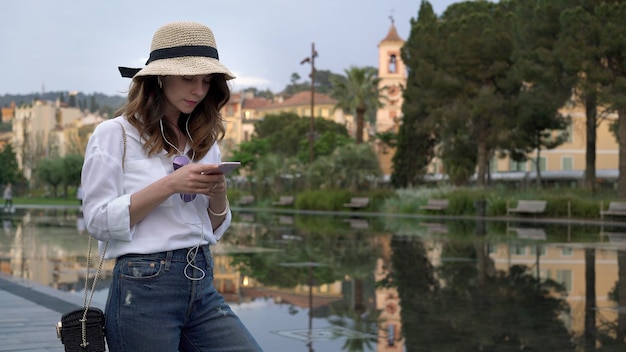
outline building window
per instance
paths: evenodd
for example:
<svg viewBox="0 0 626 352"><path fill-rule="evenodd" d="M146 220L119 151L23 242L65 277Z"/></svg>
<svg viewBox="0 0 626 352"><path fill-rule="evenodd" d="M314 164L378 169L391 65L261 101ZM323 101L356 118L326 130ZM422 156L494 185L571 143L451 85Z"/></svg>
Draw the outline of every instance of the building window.
<svg viewBox="0 0 626 352"><path fill-rule="evenodd" d="M497 157L493 157L490 162L489 165L489 170L491 173L495 173L498 172L498 159Z"/></svg>
<svg viewBox="0 0 626 352"><path fill-rule="evenodd" d="M545 256L546 254L546 249L544 245L538 244L536 245L531 245L530 248L531 255L535 256L538 254L541 256Z"/></svg>
<svg viewBox="0 0 626 352"><path fill-rule="evenodd" d="M573 170L573 158L571 157L563 157L562 160L562 170L564 171L568 171Z"/></svg>
<svg viewBox="0 0 626 352"><path fill-rule="evenodd" d="M571 247L562 247L561 251L561 255L564 256L571 256L573 255L573 251Z"/></svg>
<svg viewBox="0 0 626 352"><path fill-rule="evenodd" d="M518 256L521 256L526 255L526 246L521 244L512 244L510 247L510 254Z"/></svg>
<svg viewBox="0 0 626 352"><path fill-rule="evenodd" d="M544 157L540 157L539 163L540 169L540 171L546 171L546 158ZM534 159L531 159L531 171L537 171L536 168L536 159L532 158Z"/></svg>
<svg viewBox="0 0 626 352"><path fill-rule="evenodd" d="M519 162L512 159L510 159L509 170L510 171L526 171L525 162Z"/></svg>
<svg viewBox="0 0 626 352"><path fill-rule="evenodd" d="M557 274L556 277L557 275L556 281L560 283L565 287L567 292L571 292L572 290L572 271L570 270L558 270L556 274Z"/></svg>

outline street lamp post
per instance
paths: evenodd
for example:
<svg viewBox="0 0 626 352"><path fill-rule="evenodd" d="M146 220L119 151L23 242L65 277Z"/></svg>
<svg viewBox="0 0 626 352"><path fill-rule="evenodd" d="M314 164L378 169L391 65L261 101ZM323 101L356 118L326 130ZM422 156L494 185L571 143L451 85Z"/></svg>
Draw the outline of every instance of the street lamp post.
<svg viewBox="0 0 626 352"><path fill-rule="evenodd" d="M311 111L310 126L310 130L308 134L309 146L309 162L313 163L314 155L314 141L315 137L314 124L315 113L314 112L314 105L315 83L315 57L317 57L317 53L315 49L315 45L313 41L311 48L311 56L306 58L301 61L301 65L305 63L310 62L311 66L311 71L310 75L311 81Z"/></svg>

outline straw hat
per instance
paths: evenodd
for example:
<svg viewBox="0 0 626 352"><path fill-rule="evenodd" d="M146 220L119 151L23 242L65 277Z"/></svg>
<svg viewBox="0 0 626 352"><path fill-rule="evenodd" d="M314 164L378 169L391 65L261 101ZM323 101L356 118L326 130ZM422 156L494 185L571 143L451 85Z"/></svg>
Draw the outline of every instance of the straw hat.
<svg viewBox="0 0 626 352"><path fill-rule="evenodd" d="M153 37L150 56L144 68L136 68L118 67L122 76L130 78L141 76L174 75L180 76L185 75L202 75L218 73L224 74L227 80L236 78L224 65L219 62L219 57L213 33L207 26L194 22L173 22L163 26L156 31Z"/></svg>

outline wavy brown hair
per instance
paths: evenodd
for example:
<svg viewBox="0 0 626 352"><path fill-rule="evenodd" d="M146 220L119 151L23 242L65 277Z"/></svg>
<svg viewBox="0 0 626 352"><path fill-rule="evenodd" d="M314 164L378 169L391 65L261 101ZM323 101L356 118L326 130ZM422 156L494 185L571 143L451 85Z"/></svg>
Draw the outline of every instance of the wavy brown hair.
<svg viewBox="0 0 626 352"><path fill-rule="evenodd" d="M165 116L164 111L165 97L162 91L158 86L157 76L141 76L133 78L129 91L127 103L118 110L117 115L124 114L129 122L140 131L144 150L148 156L154 155L165 149L169 157L177 153L175 149L164 141L161 135L160 120ZM213 74L207 95L189 115L181 113L178 120L178 126L181 131L185 131L188 118L188 124L191 148L187 156L191 159L195 151L195 162L205 156L214 143L223 139L225 135L224 122L220 112L230 98L230 90L223 74ZM176 133L169 124L163 124L163 133L168 140L176 140Z"/></svg>

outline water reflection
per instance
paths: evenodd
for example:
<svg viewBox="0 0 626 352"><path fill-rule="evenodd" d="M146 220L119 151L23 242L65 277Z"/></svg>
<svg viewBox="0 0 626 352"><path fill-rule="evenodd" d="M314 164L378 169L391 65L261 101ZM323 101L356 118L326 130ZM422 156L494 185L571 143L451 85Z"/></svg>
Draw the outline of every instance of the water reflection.
<svg viewBox="0 0 626 352"><path fill-rule="evenodd" d="M626 229L615 223L599 226L522 222L385 217L365 218L266 213L237 213L229 233L213 250L215 262L215 285L268 351L490 351L513 350L562 351L614 349L626 347L626 296L618 293L626 291ZM0 271L65 291L82 292L87 250L87 238L81 213L75 210L42 210L34 209L2 217L4 233L0 241ZM104 266L96 299L103 306L113 264L110 260Z"/></svg>

